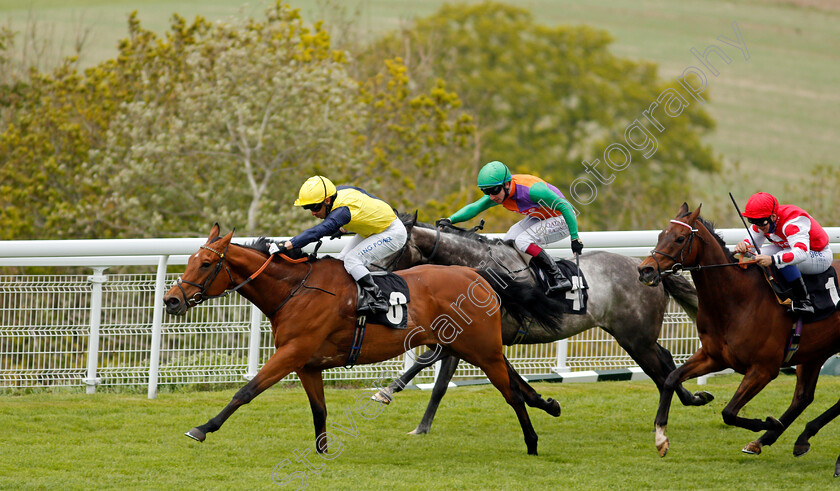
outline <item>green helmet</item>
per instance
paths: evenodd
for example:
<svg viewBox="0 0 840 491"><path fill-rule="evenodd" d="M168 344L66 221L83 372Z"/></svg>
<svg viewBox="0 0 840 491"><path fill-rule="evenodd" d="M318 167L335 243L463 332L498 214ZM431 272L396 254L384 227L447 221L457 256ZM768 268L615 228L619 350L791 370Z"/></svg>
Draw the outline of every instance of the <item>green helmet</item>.
<svg viewBox="0 0 840 491"><path fill-rule="evenodd" d="M499 161L492 161L483 166L478 175L477 182L479 188L486 188L496 186L511 181L512 177L511 172L505 164Z"/></svg>

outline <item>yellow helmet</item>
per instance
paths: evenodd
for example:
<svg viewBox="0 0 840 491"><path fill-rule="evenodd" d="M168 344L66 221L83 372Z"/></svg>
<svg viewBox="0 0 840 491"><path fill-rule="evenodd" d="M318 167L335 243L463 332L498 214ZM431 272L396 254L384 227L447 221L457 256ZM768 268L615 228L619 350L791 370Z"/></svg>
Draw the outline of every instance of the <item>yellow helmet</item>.
<svg viewBox="0 0 840 491"><path fill-rule="evenodd" d="M334 195L336 192L336 187L330 180L322 176L314 176L307 179L300 188L298 199L294 202L294 206L303 206L313 204L317 204L325 201L327 197Z"/></svg>

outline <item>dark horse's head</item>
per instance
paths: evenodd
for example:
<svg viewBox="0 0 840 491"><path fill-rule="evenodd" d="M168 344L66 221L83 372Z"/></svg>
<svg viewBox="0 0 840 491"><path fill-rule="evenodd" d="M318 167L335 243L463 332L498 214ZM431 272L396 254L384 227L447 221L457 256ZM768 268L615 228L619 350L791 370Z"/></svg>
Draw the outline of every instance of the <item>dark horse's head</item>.
<svg viewBox="0 0 840 491"><path fill-rule="evenodd" d="M689 211L688 205L683 203L676 217L670 221L669 225L659 234L657 244L648 257L644 259L638 267L640 281L650 286L658 285L662 277L678 272L684 267L693 265L697 262L698 249L695 245L695 239L697 231L696 225L702 205L698 206L693 212Z"/></svg>

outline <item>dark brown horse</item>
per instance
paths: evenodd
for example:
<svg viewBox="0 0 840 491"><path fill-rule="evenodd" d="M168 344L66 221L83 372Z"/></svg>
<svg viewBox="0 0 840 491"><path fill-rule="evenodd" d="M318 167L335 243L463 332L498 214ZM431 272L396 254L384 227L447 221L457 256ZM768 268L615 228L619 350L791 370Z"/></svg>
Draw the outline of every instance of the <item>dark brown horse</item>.
<svg viewBox="0 0 840 491"><path fill-rule="evenodd" d="M765 433L744 448L744 452L759 454L763 445L771 445L812 401L820 370L825 361L840 350L840 313L836 312L827 319L804 325L799 347L790 360L784 361L793 320L786 312L786 307L779 304L759 267L754 265L743 268L714 231L713 226L700 217L700 207L691 212L685 202L676 217L660 234L655 250L639 265L640 281L655 286L662 277L680 268L690 270L698 295L697 330L703 346L684 363L669 375L661 392L659 408L655 420L655 442L660 455L664 457L669 447L669 440L665 434L673 391L681 383L688 379L730 368L744 375L739 388L721 413L726 424ZM784 366L796 366L797 383L792 403L779 419L768 417L764 420L739 417L738 412L775 377ZM795 447L794 454L804 453L808 448ZM833 267L840 271L840 261L834 261Z"/></svg>
<svg viewBox="0 0 840 491"><path fill-rule="evenodd" d="M267 239L245 246L231 243L233 232L219 238L219 228L216 224L210 232L207 243L191 256L184 274L164 297L167 313L181 315L191 307L234 288L270 318L276 350L254 378L235 394L231 402L215 417L185 434L202 442L208 433L218 430L234 411L292 372L297 373L308 396L313 414L317 451L327 452L326 411L322 374L323 370L344 365L353 344L356 316L356 286L339 260L331 259L291 258L285 255L269 256ZM418 345L439 345L482 369L518 416L529 454L537 454L537 437L523 403L542 409L554 416L560 415L560 405L552 399L544 400L515 372L503 355L500 306L519 315L532 315L541 322L552 323L550 299L531 295L514 282L495 288L487 281L495 273L463 267L423 266L400 272L409 287L408 322L404 331L369 323L357 364L373 363L393 358Z"/></svg>

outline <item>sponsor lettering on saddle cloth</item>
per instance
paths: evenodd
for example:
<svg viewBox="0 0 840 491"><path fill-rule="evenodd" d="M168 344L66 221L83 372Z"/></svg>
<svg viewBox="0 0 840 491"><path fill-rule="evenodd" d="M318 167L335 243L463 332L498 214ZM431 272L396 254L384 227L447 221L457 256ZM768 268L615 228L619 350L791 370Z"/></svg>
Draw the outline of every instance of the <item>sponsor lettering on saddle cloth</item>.
<svg viewBox="0 0 840 491"><path fill-rule="evenodd" d="M814 275L802 275L810 298L814 307L814 314L805 313L800 315L792 325L788 346L786 352L785 361L789 361L798 348L802 331L802 325L824 320L840 308L840 289L836 273L832 266L824 272ZM785 296L785 292L779 292L774 284L774 290L780 299Z"/></svg>
<svg viewBox="0 0 840 491"><path fill-rule="evenodd" d="M564 306L563 313L578 314L586 314L588 299L588 284L582 271L579 272L575 263L565 259L558 259L555 262L564 274L572 283L572 289L564 294L562 298L558 298ZM548 285L544 272L532 262L529 264L542 288L546 289Z"/></svg>
<svg viewBox="0 0 840 491"><path fill-rule="evenodd" d="M360 354L366 326L369 323L377 324L396 329L406 329L408 312L407 305L410 300L409 290L406 282L402 277L391 272L379 271L370 274L378 288L388 297L391 308L386 312L373 314L369 313L357 314L353 342L344 368L349 369L353 367ZM357 285L357 302L361 295L361 288Z"/></svg>

